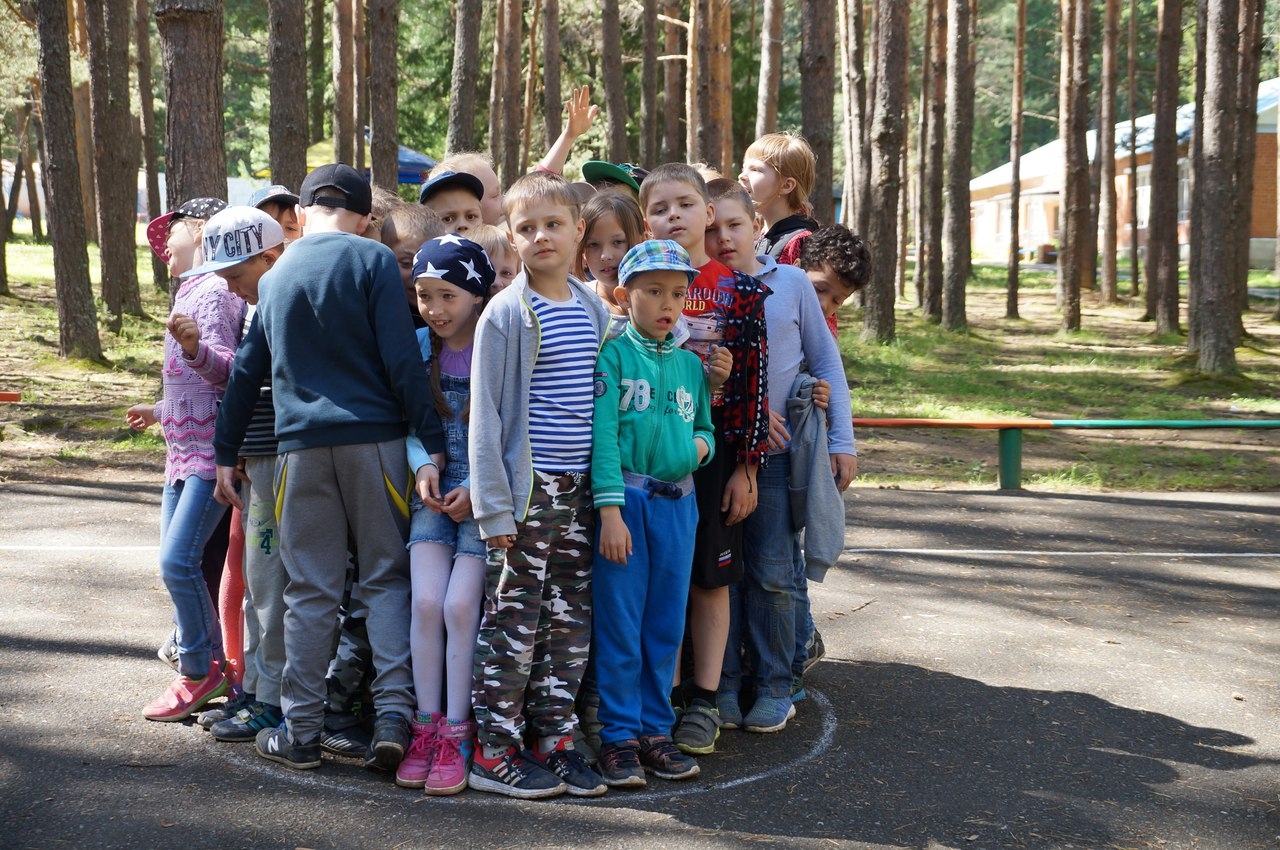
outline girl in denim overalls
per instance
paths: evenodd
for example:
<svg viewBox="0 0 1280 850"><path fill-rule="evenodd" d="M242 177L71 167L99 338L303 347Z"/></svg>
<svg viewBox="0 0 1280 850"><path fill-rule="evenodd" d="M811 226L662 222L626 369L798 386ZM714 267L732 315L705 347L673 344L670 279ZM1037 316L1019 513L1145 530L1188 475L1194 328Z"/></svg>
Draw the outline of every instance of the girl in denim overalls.
<svg viewBox="0 0 1280 850"><path fill-rule="evenodd" d="M412 514L408 546L412 577L411 650L418 711L412 723L413 741L397 772L396 783L406 787L425 787L427 795L455 794L465 788L475 728L471 712L472 667L484 589L486 548L471 512L467 448L472 343L476 324L496 275L487 255L477 244L461 236L449 235L425 242L416 255L413 271L418 307L428 326L417 333L429 373L436 404L445 428L447 461L436 493L420 478L411 502ZM409 462L416 473L431 463L419 440L408 438Z"/></svg>

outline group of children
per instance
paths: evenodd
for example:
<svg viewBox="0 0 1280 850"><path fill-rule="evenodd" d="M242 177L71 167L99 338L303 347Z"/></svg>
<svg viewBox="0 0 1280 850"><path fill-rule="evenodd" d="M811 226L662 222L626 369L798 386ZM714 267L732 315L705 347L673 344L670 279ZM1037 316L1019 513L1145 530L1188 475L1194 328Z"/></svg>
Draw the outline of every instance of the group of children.
<svg viewBox="0 0 1280 850"><path fill-rule="evenodd" d="M346 164L312 170L297 195L273 186L244 208L200 198L151 223L148 235L181 283L167 330L164 401L129 410L135 428L160 422L169 447L162 527L162 573L174 603L178 679L143 712L151 720L183 720L238 685L237 697L200 717L220 741L253 741L260 756L298 769L318 767L331 744L332 667L353 608L359 606L369 647L373 728L361 746L367 766L394 772L397 784L444 796L468 787L526 799L645 786L646 778L691 779L724 728L779 732L804 698L803 672L822 652L808 607L807 579L820 580L844 544L843 492L857 472L848 388L834 333L834 310L866 281L867 248L843 226L821 228L804 215L813 181L813 152L793 134L773 134L749 147L738 182L674 162L649 171L600 163L594 188L568 183L552 155L502 194L490 164L477 154L452 155L435 170L414 206L379 191ZM242 582L225 581L221 619L200 569L201 552L227 504L239 510L245 534ZM226 665L243 636L243 671ZM568 134L584 125L571 109Z"/></svg>

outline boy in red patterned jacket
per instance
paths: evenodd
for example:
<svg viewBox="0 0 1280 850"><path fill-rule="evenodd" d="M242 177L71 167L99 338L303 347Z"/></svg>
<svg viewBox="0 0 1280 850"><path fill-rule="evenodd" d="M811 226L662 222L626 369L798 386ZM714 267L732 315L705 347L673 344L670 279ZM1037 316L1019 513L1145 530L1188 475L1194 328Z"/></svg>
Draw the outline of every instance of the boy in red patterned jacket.
<svg viewBox="0 0 1280 850"><path fill-rule="evenodd" d="M699 273L688 289L684 314L692 334L685 347L697 353L707 366L712 393L712 419L717 441L713 460L693 474L699 512L690 594L689 630L694 664L694 680L673 692L673 701L684 710L674 735L675 744L686 753L702 755L713 753L720 726L716 699L729 629L729 584L742 579L742 521L754 510L757 498L756 473L766 454L769 423L767 399L767 348L764 311L767 288L756 279L734 271L707 256L704 233L715 216L704 178L688 164L668 163L652 171L641 184L640 203L651 238L674 240L687 250Z"/></svg>

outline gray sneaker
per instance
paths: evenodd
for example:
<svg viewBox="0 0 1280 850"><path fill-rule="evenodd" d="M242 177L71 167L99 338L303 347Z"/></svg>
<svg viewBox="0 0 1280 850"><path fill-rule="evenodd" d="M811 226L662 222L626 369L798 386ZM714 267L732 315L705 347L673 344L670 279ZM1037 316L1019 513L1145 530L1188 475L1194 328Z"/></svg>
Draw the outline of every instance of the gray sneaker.
<svg viewBox="0 0 1280 850"><path fill-rule="evenodd" d="M721 722L718 710L704 700L695 698L684 711L673 736L674 743L682 752L697 755L714 754L716 741L719 737Z"/></svg>

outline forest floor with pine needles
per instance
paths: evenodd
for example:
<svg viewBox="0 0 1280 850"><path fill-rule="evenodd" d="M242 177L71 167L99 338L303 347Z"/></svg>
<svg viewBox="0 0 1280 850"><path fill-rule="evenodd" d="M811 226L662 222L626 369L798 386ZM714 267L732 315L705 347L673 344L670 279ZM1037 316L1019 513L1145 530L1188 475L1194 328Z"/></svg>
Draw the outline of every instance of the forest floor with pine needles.
<svg viewBox="0 0 1280 850"><path fill-rule="evenodd" d="M979 266L967 294L968 332L951 334L921 319L911 293L898 304L896 343L882 346L860 341L861 316L852 304L840 312L841 342L856 416L974 419L1020 416L1051 418L1131 419L1280 418L1280 325L1269 319L1275 303L1257 300L1244 318L1249 337L1237 353L1243 376L1218 380L1195 372L1182 336L1154 337L1151 324L1141 322L1141 301L1102 306L1093 292L1084 295L1083 331L1061 333L1051 274L1024 273L1019 320L1004 319L1004 269ZM147 317L126 317L119 334L103 330L104 363L59 359L51 248L22 239L7 246L11 296L0 298L0 390L21 392L21 402L0 404L0 480L104 480L158 477L163 469L164 443L155 428L139 433L125 426L124 411L132 404L154 400L160 391L160 363L168 296L151 286L148 254L138 251ZM1024 486L1039 490L1267 490L1280 488L1280 431L1234 430L1024 431ZM994 487L997 479L997 436L990 431L860 428L858 486L918 488Z"/></svg>

